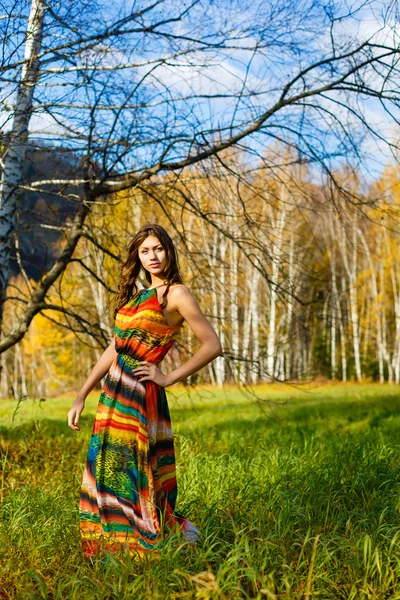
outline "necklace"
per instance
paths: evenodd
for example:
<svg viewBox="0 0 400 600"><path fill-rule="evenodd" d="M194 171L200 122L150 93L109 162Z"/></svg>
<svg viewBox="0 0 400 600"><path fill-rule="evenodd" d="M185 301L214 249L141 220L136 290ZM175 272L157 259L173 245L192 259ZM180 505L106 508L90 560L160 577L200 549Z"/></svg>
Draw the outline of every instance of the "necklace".
<svg viewBox="0 0 400 600"><path fill-rule="evenodd" d="M163 283L157 286L145 288L147 290L153 289L157 289L158 287L162 287L163 285L167 285L169 283L168 280L165 280Z"/></svg>

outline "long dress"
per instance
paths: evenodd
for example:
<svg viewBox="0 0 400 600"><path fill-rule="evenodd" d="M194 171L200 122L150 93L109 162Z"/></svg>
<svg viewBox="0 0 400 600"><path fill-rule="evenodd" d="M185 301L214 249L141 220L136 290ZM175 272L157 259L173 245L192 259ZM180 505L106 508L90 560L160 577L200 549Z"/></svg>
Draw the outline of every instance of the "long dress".
<svg viewBox="0 0 400 600"><path fill-rule="evenodd" d="M96 554L102 549L114 551L121 547L131 555L142 555L147 552L158 553L165 535L173 530L182 533L189 542L196 542L198 530L187 518L175 512L177 493L175 454L169 409L164 388L150 380L138 381L144 375L131 373L141 360L159 363L175 342L181 326L170 326L163 315L156 288L149 288L132 297L117 313L114 327L116 356L104 380L97 409L84 470L79 503L79 519L82 545L86 558Z"/></svg>

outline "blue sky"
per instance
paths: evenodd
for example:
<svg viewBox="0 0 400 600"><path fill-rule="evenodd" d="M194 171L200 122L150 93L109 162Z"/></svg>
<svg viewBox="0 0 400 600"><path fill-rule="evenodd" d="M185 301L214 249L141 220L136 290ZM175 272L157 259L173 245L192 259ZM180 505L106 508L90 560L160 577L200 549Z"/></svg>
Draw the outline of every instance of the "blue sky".
<svg viewBox="0 0 400 600"><path fill-rule="evenodd" d="M189 17L165 27L164 31L173 35L202 36L204 40L218 40L218 30L224 26L236 48L203 53L197 49L159 64L154 71L154 60L172 55L175 42L161 37L131 35L126 42L109 44L103 56L97 52L85 56L85 63L110 69L97 72L87 87L76 87L83 56L66 63L56 58L47 65L36 92L36 110L30 128L33 137L41 137L58 144L83 149L88 126L89 111L102 89L100 104L111 107L130 97L129 106L148 103L146 108L128 108L121 112L113 132L114 137L128 137L133 146L128 154L114 166L121 170L150 165L166 145L166 139L179 133L184 141L170 150L170 161L184 154L189 146L183 139L197 130L211 130L223 127L227 136L229 124L233 122L232 131L237 131L273 105L287 82L300 69L331 53L331 40L326 13L333 3L297 2L295 13L286 2L210 2L199 3ZM377 99L334 92L329 92L318 99L319 111L311 106L287 108L269 120L266 131L245 140L250 150L262 153L275 136L293 139L305 152L309 142L332 168L345 159L339 156L343 149L337 136L355 130L357 122L347 106L364 114L368 123L378 132L382 139L369 135L354 138L362 158L361 168L367 181L378 177L386 163L394 160L385 141L399 139L398 125ZM373 36L375 42L398 44L395 30L396 16L393 12L386 15L387 25L383 20L383 13L392 3L374 1L352 3L353 16L346 17L350 4L335 2L336 17L334 33L337 43L345 43L351 38L365 39ZM118 0L112 3L87 4L87 10L76 4L62 4L63 17L76 11L75 26L88 23L92 29L145 4ZM115 113L108 107L97 111L95 134L103 142L110 133ZM183 9L189 3L166 0L145 18L150 22ZM310 74L293 89L298 92L304 84L314 88L330 78L329 72L320 68ZM44 41L48 45L58 43L59 27L49 26ZM382 81L381 75L370 73L370 84L378 88ZM3 129L8 130L10 113L2 112ZM192 94L199 96L222 94L224 98L189 98ZM176 99L168 105L160 103L165 96ZM244 97L240 103L233 96L244 91ZM132 67L120 70L111 68L133 63ZM332 113L326 124L322 120L328 110ZM132 93L134 86L143 77L137 93ZM146 143L158 135L161 143ZM254 46L256 42L260 45L257 51L245 48ZM110 148L110 165L116 153ZM347 158L357 162L355 152ZM334 97L341 102L341 107L332 101ZM58 107L48 108L52 102ZM265 32L259 35L264 24Z"/></svg>

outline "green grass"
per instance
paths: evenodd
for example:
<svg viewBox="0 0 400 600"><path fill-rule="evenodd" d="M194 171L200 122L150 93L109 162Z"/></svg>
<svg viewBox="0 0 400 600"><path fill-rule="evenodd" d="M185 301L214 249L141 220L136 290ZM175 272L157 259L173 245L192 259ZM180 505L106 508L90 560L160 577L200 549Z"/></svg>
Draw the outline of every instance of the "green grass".
<svg viewBox="0 0 400 600"><path fill-rule="evenodd" d="M30 400L21 402L15 415L16 401L2 401L0 411L0 598L33 599L224 599L393 599L400 598L400 387L350 384L299 389L284 386L260 387L255 391L267 401L258 401L231 388L220 392L208 388L188 396L178 385L168 390L177 454L179 492L177 509L187 515L202 532L199 544L190 552L172 537L157 561L147 558L138 563L123 555L116 555L107 563L90 564L82 555L79 536L78 503L82 472L99 393L91 394L81 420L81 432L69 430L65 417L74 399L54 399L35 404Z"/></svg>

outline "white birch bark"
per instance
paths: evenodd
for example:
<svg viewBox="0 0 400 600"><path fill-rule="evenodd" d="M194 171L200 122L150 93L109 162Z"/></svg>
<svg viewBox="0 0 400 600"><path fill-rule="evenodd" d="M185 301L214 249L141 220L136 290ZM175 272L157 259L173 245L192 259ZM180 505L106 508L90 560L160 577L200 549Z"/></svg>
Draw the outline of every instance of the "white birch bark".
<svg viewBox="0 0 400 600"><path fill-rule="evenodd" d="M210 276L208 280L210 301L211 305L211 312L216 310L215 283L216 277L216 273L214 265L215 261L216 243L216 236L217 232L214 233L214 237L211 240L211 248L210 245L210 235L206 228L206 224L202 220L201 227L202 241L205 253L207 254L206 249L210 250L210 257L209 266ZM207 370L209 375L210 383L214 386L216 385L215 364L214 366L215 361L211 361L207 366ZM215 324L215 318L210 318L215 330L218 334L218 328ZM204 293L203 297L205 297Z"/></svg>
<svg viewBox="0 0 400 600"><path fill-rule="evenodd" d="M90 268L96 275L99 278L97 279L89 275L88 280L89 286L91 290L93 300L98 317L100 327L105 336L108 343L112 340L114 334L108 307L108 298L106 290L101 281L104 277L104 255L96 246L91 245L89 249L87 263Z"/></svg>
<svg viewBox="0 0 400 600"><path fill-rule="evenodd" d="M388 383L391 384L393 383L393 374L392 363L390 353L388 347L387 323L386 315L384 312L382 315L382 330L383 350L384 358L386 362L388 370Z"/></svg>
<svg viewBox="0 0 400 600"><path fill-rule="evenodd" d="M269 379L273 380L274 376L274 370L276 346L276 302L277 300L276 291L272 282L270 290L270 299L269 312L268 325L269 323L267 342L267 374ZM277 274L277 270L273 262L272 275L272 281L275 282L275 277Z"/></svg>
<svg viewBox="0 0 400 600"><path fill-rule="evenodd" d="M400 284L400 276L397 262L396 265L391 267L391 274L393 285L395 324L395 332L394 347L392 361L392 366L394 373L395 383L398 384L400 380ZM381 269L383 280L383 266L382 264Z"/></svg>
<svg viewBox="0 0 400 600"><path fill-rule="evenodd" d="M383 364L384 352L382 332L382 306L379 299L378 278L368 243L361 229L358 229L358 234L362 242L370 269L370 280L371 288L376 314L377 351L380 384L384 382L384 368Z"/></svg>
<svg viewBox="0 0 400 600"><path fill-rule="evenodd" d="M343 225L339 225L338 232L339 247L341 251L342 262L345 268L349 284L349 299L353 346L356 374L357 380L361 382L362 378L360 354L360 339L357 290L358 248L358 236L357 229L353 223L352 232L351 250L348 253L347 242L347 235Z"/></svg>
<svg viewBox="0 0 400 600"><path fill-rule="evenodd" d="M242 352L244 359L244 366L249 364L251 334L252 328L252 319L254 312L258 310L257 300L258 288L261 275L259 271L252 266L252 272L250 280L248 283L248 304L245 310L243 326L243 335ZM247 381L247 367L241 370L240 383L245 384Z"/></svg>
<svg viewBox="0 0 400 600"><path fill-rule="evenodd" d="M287 324L286 322L287 339L285 351L285 375L288 380L291 376L292 350L292 339L291 341L293 316L294 310L293 301L290 293L293 293L294 289L294 235L292 231L290 236L289 249L288 274L288 284L289 292L287 302L288 302L287 311Z"/></svg>
<svg viewBox="0 0 400 600"><path fill-rule="evenodd" d="M44 385L42 380L38 377L40 357L38 355L38 349L36 343L36 334L37 322L33 320L29 333L31 347L30 368L31 392L32 396L38 395L39 397L43 397L46 395L43 393ZM74 356L75 359L75 353Z"/></svg>
<svg viewBox="0 0 400 600"><path fill-rule="evenodd" d="M387 346L386 323L385 324L385 346L384 350L385 354L385 358L388 365L389 375L393 377L392 373L394 373L394 379L395 383L399 383L400 379L400 273L397 257L391 257L390 263L390 277L392 285L393 295L393 308L395 320L395 332L393 346L393 353L391 358ZM391 256L391 251L389 243L387 231L385 231L385 244L387 255ZM381 290L384 291L384 274L383 265L381 262L380 269ZM388 361L390 361L390 370L389 365Z"/></svg>
<svg viewBox="0 0 400 600"><path fill-rule="evenodd" d="M28 395L26 375L26 371L23 353L22 353L20 344L16 344L16 351L19 369L20 379L20 393L21 397L27 397Z"/></svg>
<svg viewBox="0 0 400 600"><path fill-rule="evenodd" d="M0 387L1 393L0 391L2 399L3 398L7 398L9 394L9 375L6 358L6 354L4 351L1 355L0 359L1 369L1 389Z"/></svg>
<svg viewBox="0 0 400 600"><path fill-rule="evenodd" d="M337 322L340 336L341 362L342 372L342 381L347 382L347 366L346 343L346 335L344 323L344 317L341 304L341 296L339 293L337 282L336 256L334 247L332 247L331 262L331 276L333 300L332 314L336 315L333 321ZM336 341L336 327L335 330L335 334L332 333L332 340L334 336ZM336 366L336 356L335 358L331 364ZM336 351L336 342L335 344L335 353ZM332 357L334 352L332 348ZM335 369L335 375L336 373L336 367ZM332 371L333 373L333 366Z"/></svg>
<svg viewBox="0 0 400 600"><path fill-rule="evenodd" d="M234 368L235 376L235 380L240 381L242 366L242 362L234 358L239 357L240 351L239 301L239 250L237 244L231 241L231 283L229 291L230 303L230 314L232 333L231 347L233 356L234 357L232 363Z"/></svg>
<svg viewBox="0 0 400 600"><path fill-rule="evenodd" d="M259 360L260 354L259 331L259 291L259 284L261 277L261 273L256 269L254 269L253 287L250 293L250 307L249 307L251 318L252 342L253 342L252 349L252 365L250 378L252 383L256 384L259 378Z"/></svg>
<svg viewBox="0 0 400 600"><path fill-rule="evenodd" d="M336 326L337 304L337 295L336 272L336 250L333 246L331 253L331 282L332 290L331 313L331 376L334 381L336 378L337 367L336 344Z"/></svg>
<svg viewBox="0 0 400 600"><path fill-rule="evenodd" d="M193 339L194 341L192 329L188 325L186 328L186 350L190 358L193 352ZM192 236L194 219L191 218L188 225L186 229L186 237L188 246L191 251L192 249ZM188 376L187 376L186 380L188 385L190 386L196 378L196 374L193 378L193 374ZM200 287L200 297L202 296ZM185 279L182 280L186 283Z"/></svg>
<svg viewBox="0 0 400 600"><path fill-rule="evenodd" d="M252 311L254 303L254 295L252 291L257 284L257 269L253 269L250 280L248 283L248 291L246 295L248 299L247 307L245 306L243 322L242 351L242 355L244 359L243 366L240 372L240 383L244 385L247 381L247 376L250 352L251 326Z"/></svg>
<svg viewBox="0 0 400 600"><path fill-rule="evenodd" d="M219 248L220 268L220 277L221 289L216 299L219 306L219 312L217 312L218 318L217 325L218 323L218 333L221 344L224 349L225 345L225 312L226 276L225 278L226 271L225 258L227 246L225 237L221 234ZM216 375L218 386L222 387L225 381L225 360L224 356L218 356L215 360Z"/></svg>
<svg viewBox="0 0 400 600"><path fill-rule="evenodd" d="M342 381L345 382L347 381L347 338L344 318L345 314L342 310L341 298L337 292L337 305L339 320L339 327L341 342ZM342 295L345 288L344 283L344 278L342 278L342 283L341 287Z"/></svg>
<svg viewBox="0 0 400 600"><path fill-rule="evenodd" d="M350 301L351 316L352 324L353 338L354 352L356 373L358 381L362 381L360 353L360 343L359 320L357 300L357 231L355 227L353 229L352 268L351 273L351 282L349 295Z"/></svg>
<svg viewBox="0 0 400 600"><path fill-rule="evenodd" d="M326 223L329 233L329 237L327 241L328 252L330 260L331 282L332 293L331 320L331 365L332 379L336 379L337 373L337 329L340 337L341 366L342 372L342 381L347 382L347 376L346 329L345 327L344 314L342 308L342 298L345 298L345 293L344 276L341 277L341 288L339 291L338 282L338 278L337 247L343 260L348 259L346 254L344 259L342 254L346 252L346 244L343 248L343 232L339 223L336 229L335 224L336 215L328 211Z"/></svg>
<svg viewBox="0 0 400 600"><path fill-rule="evenodd" d="M252 283L250 280L248 292L247 296L248 300L247 307L245 304L244 311L243 325L242 348L242 355L244 360L242 369L241 367L239 382L242 384L245 384L247 380L248 360L250 344L251 326L251 317L250 298Z"/></svg>
<svg viewBox="0 0 400 600"><path fill-rule="evenodd" d="M364 333L362 345L362 354L361 352L363 358L367 358L368 350L370 342L371 332L371 313L374 309L373 305L371 304L371 300L370 296L366 294L363 304L363 309L360 313L364 315L363 320L365 324L364 327Z"/></svg>
<svg viewBox="0 0 400 600"><path fill-rule="evenodd" d="M283 240L283 232L285 225L287 214L280 204L277 210L278 214L275 218L272 214L271 218L274 240L270 245L271 269L270 306L268 323L269 325L267 343L267 371L268 377L272 380L275 375L275 358L277 350L276 337L276 318L277 298L276 285L278 284Z"/></svg>
<svg viewBox="0 0 400 600"><path fill-rule="evenodd" d="M16 399L17 400L19 396L18 391L19 387L18 382L19 364L18 357L18 350L19 346L18 344L14 346L13 367L13 371L12 375L13 381L13 393L14 399Z"/></svg>
<svg viewBox="0 0 400 600"><path fill-rule="evenodd" d="M142 204L138 199L137 197L133 197L131 200L131 204L133 220L134 223L135 233L139 230L141 226L142 216Z"/></svg>
<svg viewBox="0 0 400 600"><path fill-rule="evenodd" d="M192 331L190 327L187 327L186 338L186 345L189 356L191 356L193 352L193 336ZM188 385L191 385L193 381L193 375L190 375L186 377Z"/></svg>
<svg viewBox="0 0 400 600"><path fill-rule="evenodd" d="M212 239L211 258L211 270L213 281L211 297L212 297L212 303L214 327L221 340L221 331L219 318L219 306L218 291L216 283L217 279L218 267L217 258L218 260L218 248L219 238L218 231L215 231ZM224 366L219 359L224 357L217 357L213 362L213 369L215 373L216 385L221 386L223 383Z"/></svg>
<svg viewBox="0 0 400 600"><path fill-rule="evenodd" d="M28 129L32 113L32 100L39 73L39 65L36 57L40 50L45 9L45 0L32 0L26 35L24 59L25 61L21 71L21 78L18 86L15 110L11 129L8 135L7 151L3 159L3 170L0 185L0 324L2 320L3 303L5 296L9 270L9 258L13 236L16 224L16 213L18 206L19 193L18 189L22 176L23 165L28 141Z"/></svg>

